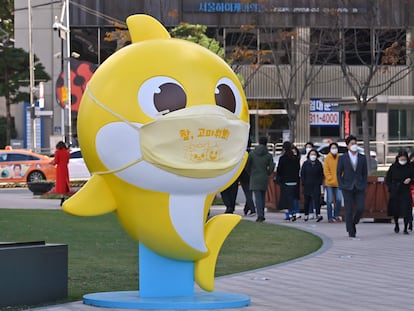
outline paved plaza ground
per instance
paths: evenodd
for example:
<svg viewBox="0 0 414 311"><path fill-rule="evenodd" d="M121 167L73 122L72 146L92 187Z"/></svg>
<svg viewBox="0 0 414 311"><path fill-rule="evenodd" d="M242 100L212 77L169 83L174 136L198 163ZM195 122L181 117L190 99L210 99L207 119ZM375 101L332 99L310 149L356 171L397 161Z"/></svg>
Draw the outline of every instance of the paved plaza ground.
<svg viewBox="0 0 414 311"><path fill-rule="evenodd" d="M372 219L364 219L357 227L357 238L349 238L346 232L344 223L328 223L325 219L318 223L311 221L306 222L299 220L293 223L285 222L283 213L266 213L266 222L284 225L311 232L321 237L324 243L319 251L303 258L262 269L216 278L216 291L245 294L251 297L251 305L244 308L227 310L261 311L286 310L314 310L318 311L361 310L414 310L414 233L407 235L393 233L393 224L385 223L374 223ZM11 201L16 208L29 208L48 209L59 208L56 200L33 199L29 191L15 199L11 189L6 193L0 190L0 207L10 206ZM41 311L102 311L107 309L83 305L81 301L35 309ZM224 207L215 205L212 209L212 214L224 212ZM239 206L235 211L241 214L243 209ZM254 220L253 216L244 219ZM122 309L108 309L117 311Z"/></svg>

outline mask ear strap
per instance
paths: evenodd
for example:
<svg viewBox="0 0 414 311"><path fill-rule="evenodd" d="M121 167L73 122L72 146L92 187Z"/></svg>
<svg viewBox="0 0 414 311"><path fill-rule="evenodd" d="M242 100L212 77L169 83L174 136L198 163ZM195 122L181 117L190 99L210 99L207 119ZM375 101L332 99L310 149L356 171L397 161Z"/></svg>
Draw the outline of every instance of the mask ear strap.
<svg viewBox="0 0 414 311"><path fill-rule="evenodd" d="M131 127L137 130L139 130L139 127L134 124L104 104L97 99L92 93L89 87L89 84L87 84L85 92L87 93L89 97L92 101L93 102L103 109L116 118L123 122L127 124Z"/></svg>
<svg viewBox="0 0 414 311"><path fill-rule="evenodd" d="M138 159L133 161L118 168L110 170L105 171L93 172L92 175L104 175L117 173L126 169L144 160L142 159L144 158L140 158Z"/></svg>
<svg viewBox="0 0 414 311"><path fill-rule="evenodd" d="M125 123L134 129L138 131L139 131L139 126L137 126L133 123L129 121L121 115L114 111L110 108L98 100L92 93L88 85L87 84L86 90L85 90L91 100L100 107L112 115L116 118ZM92 175L101 175L112 174L117 173L130 167L144 160L140 158L120 167L115 169L104 171L97 172L93 172Z"/></svg>

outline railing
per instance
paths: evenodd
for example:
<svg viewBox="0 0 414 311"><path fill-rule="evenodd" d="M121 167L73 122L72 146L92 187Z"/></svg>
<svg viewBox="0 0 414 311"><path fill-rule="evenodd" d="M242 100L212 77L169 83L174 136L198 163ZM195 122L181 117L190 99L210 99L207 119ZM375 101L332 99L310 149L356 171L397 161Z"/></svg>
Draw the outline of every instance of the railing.
<svg viewBox="0 0 414 311"><path fill-rule="evenodd" d="M376 152L377 156L378 166L388 166L395 161L395 158L399 151L399 150L403 150L407 151L410 156L410 152L414 152L414 140L395 140L391 141L370 141L370 150ZM278 143L274 144L272 143L268 143L267 146L270 153L274 156L281 154L282 148L283 143ZM299 148L303 148L306 143L294 143ZM363 142L359 140L358 145L363 147ZM252 144L252 150L256 145L258 144Z"/></svg>
<svg viewBox="0 0 414 311"><path fill-rule="evenodd" d="M414 140L394 140L392 141L370 141L370 150L374 150L377 154L377 158L379 165L388 165L394 162L395 158L399 151L399 150L403 150L407 151L409 155L414 151Z"/></svg>

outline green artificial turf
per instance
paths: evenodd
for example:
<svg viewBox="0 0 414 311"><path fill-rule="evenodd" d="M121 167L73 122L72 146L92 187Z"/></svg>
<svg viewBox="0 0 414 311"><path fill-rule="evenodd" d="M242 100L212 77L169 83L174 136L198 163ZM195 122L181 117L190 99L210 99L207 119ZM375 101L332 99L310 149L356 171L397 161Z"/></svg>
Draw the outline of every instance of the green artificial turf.
<svg viewBox="0 0 414 311"><path fill-rule="evenodd" d="M65 214L61 211L0 209L0 241L11 241L16 242L44 240L48 243L60 243L67 244L69 248L69 291L67 301L80 300L84 294L105 291L138 290L138 246L123 230L113 213L96 217L77 217ZM224 275L272 265L303 256L315 251L323 245L319 238L309 233L283 226L247 221L242 221L232 232L225 242L218 259L216 269L216 276Z"/></svg>

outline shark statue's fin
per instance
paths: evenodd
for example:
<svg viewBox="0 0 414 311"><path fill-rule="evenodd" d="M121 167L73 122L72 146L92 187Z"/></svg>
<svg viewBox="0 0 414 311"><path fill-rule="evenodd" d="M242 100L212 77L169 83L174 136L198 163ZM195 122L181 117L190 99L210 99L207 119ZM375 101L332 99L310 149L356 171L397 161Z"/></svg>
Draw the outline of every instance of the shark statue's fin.
<svg viewBox="0 0 414 311"><path fill-rule="evenodd" d="M64 202L62 207L65 212L73 215L82 216L94 216L109 213L116 210L116 203L110 188L101 175L93 175L83 187L74 195L66 201Z"/></svg>
<svg viewBox="0 0 414 311"><path fill-rule="evenodd" d="M212 218L206 223L205 234L206 245L209 250L209 255L201 259L195 263L195 270L194 275L196 283L203 289L207 291L214 291L214 277L217 258L222 245L229 234L241 219L241 216L233 214L221 214Z"/></svg>

